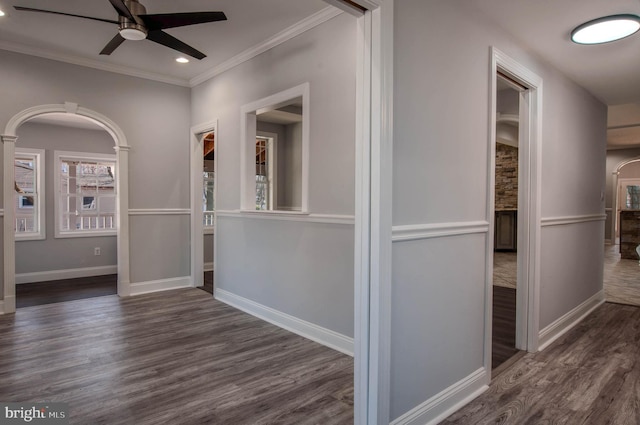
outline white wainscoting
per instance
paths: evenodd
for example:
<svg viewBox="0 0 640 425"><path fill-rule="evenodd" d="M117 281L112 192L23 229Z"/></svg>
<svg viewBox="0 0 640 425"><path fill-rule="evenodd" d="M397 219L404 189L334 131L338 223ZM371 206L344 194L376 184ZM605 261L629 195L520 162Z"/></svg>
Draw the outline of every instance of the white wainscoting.
<svg viewBox="0 0 640 425"><path fill-rule="evenodd" d="M555 217L541 218L541 226L545 227L548 226L566 225L575 224L598 221L606 221L606 214L591 214L589 215L583 215L569 216Z"/></svg>
<svg viewBox="0 0 640 425"><path fill-rule="evenodd" d="M437 394L391 422L391 425L435 425L477 397L482 393L488 389L486 372L484 368L480 368L468 376Z"/></svg>
<svg viewBox="0 0 640 425"><path fill-rule="evenodd" d="M313 214L299 213L288 211L251 211L229 210L224 210L220 211L216 211L216 217L223 217L245 218L256 219L290 221L298 221L310 223L321 223L334 224L355 225L355 219L353 215L318 214Z"/></svg>
<svg viewBox="0 0 640 425"><path fill-rule="evenodd" d="M180 277L157 280L151 281L131 283L130 286L131 290L130 295L134 296L143 294L183 288L193 288L190 276L183 276L185 277Z"/></svg>
<svg viewBox="0 0 640 425"><path fill-rule="evenodd" d="M482 233L487 233L489 230L489 222L485 221L471 221L467 222L462 222L440 223L412 225L405 225L393 226L392 231L392 242L400 242L452 236Z"/></svg>
<svg viewBox="0 0 640 425"><path fill-rule="evenodd" d="M214 297L218 300L254 316L299 335L319 343L348 355L353 356L354 350L354 339L295 317L260 304L222 289L216 288L214 291Z"/></svg>
<svg viewBox="0 0 640 425"><path fill-rule="evenodd" d="M539 351L543 350L582 321L586 317L598 307L606 301L603 289L585 301L540 331L539 336Z"/></svg>
<svg viewBox="0 0 640 425"><path fill-rule="evenodd" d="M20 284L68 279L115 274L117 273L117 265L112 265L108 266L104 266L81 268L44 271L40 272L35 272L16 274L15 279L16 284Z"/></svg>

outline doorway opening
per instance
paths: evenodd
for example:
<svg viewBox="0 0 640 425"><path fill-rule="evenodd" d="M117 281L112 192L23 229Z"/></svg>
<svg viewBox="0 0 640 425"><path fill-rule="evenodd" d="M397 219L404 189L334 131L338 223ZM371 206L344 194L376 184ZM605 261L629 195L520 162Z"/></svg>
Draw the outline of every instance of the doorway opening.
<svg viewBox="0 0 640 425"><path fill-rule="evenodd" d="M115 195L112 195L111 203L116 206L112 218L115 222L117 294L121 296L131 295L129 256L128 177L128 154L129 148L126 137L118 125L107 117L99 113L70 102L62 104L52 104L35 106L19 112L9 120L1 137L3 144L3 162L4 174L3 195L4 205L11 206L17 203L28 206L28 199L25 204L20 196L16 196L15 165L16 153L16 143L19 129L22 125L35 118L56 115L66 120L94 124L109 135L113 144L110 149L115 149L115 161L111 171L116 177L114 184ZM0 313L12 313L16 311L16 208L9 207L4 210L4 289L4 298L0 305ZM89 210L99 203L97 189L94 184L95 197L89 194L78 203L81 209L85 205ZM92 253L102 253L102 247L92 247ZM58 227L57 236L71 229ZM75 152L67 152L59 158L68 157L74 157ZM99 225L94 219L94 228ZM41 237L43 233L31 236ZM54 161L54 155L48 155ZM55 166L52 161L51 170ZM35 202L38 196L33 196ZM66 275L65 277L78 277Z"/></svg>
<svg viewBox="0 0 640 425"><path fill-rule="evenodd" d="M116 160L112 137L101 127L85 118L70 118L63 114L54 113L36 117L20 125L14 159L15 269L16 270L16 308L117 294L117 245L116 190L117 183Z"/></svg>
<svg viewBox="0 0 640 425"><path fill-rule="evenodd" d="M540 173L541 153L542 79L497 49L492 47L490 104L489 159L487 217L490 229L486 242L486 258L485 369L489 378L494 377L514 363L524 351L538 352L540 335L539 328L539 272L540 256L539 243L541 231L540 219L541 177ZM504 353L494 348L494 343L503 342Z"/></svg>
<svg viewBox="0 0 640 425"><path fill-rule="evenodd" d="M212 121L191 129L191 209L192 213L191 228L191 272L192 286L199 288L213 295L216 249L216 198L217 190L216 173L218 166L218 146L217 121Z"/></svg>
<svg viewBox="0 0 640 425"><path fill-rule="evenodd" d="M512 358L518 358L521 351L516 347L516 334L518 275L518 255L517 251L518 231L519 166L520 158L519 134L520 94L527 89L498 72L496 91L496 124L494 183L494 231L493 272L492 352L491 367L495 374L512 364Z"/></svg>

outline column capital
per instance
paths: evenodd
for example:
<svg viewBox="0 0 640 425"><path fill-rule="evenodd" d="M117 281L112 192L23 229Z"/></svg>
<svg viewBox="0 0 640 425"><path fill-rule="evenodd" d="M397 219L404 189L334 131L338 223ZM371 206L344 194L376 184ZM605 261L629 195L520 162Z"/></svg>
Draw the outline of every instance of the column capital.
<svg viewBox="0 0 640 425"><path fill-rule="evenodd" d="M129 152L131 148L130 146L115 146L114 149L117 152Z"/></svg>
<svg viewBox="0 0 640 425"><path fill-rule="evenodd" d="M19 136L9 135L1 135L0 138L3 144L4 143L15 143L18 137Z"/></svg>

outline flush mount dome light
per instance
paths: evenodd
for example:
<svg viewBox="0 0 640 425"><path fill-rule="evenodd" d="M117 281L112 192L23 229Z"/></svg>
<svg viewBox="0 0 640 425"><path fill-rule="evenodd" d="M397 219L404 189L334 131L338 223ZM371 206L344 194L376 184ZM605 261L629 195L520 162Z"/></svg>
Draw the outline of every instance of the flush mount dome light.
<svg viewBox="0 0 640 425"><path fill-rule="evenodd" d="M124 28L119 31L119 32L122 37L128 40L132 40L137 41L145 39L147 37L147 33L146 32L139 29L133 28Z"/></svg>
<svg viewBox="0 0 640 425"><path fill-rule="evenodd" d="M629 14L622 14L620 15L615 15L599 18L585 23L577 27L572 31L571 36L572 41L579 44L600 44L618 40L629 36L640 30L640 17Z"/></svg>

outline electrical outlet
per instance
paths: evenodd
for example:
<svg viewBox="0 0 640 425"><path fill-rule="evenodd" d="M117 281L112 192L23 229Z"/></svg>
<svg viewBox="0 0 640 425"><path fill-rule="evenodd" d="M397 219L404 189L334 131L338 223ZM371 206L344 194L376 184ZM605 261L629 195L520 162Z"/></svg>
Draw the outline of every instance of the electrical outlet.
<svg viewBox="0 0 640 425"><path fill-rule="evenodd" d="M94 255L97 256L101 255L101 251L100 247L95 247L94 250Z"/></svg>

